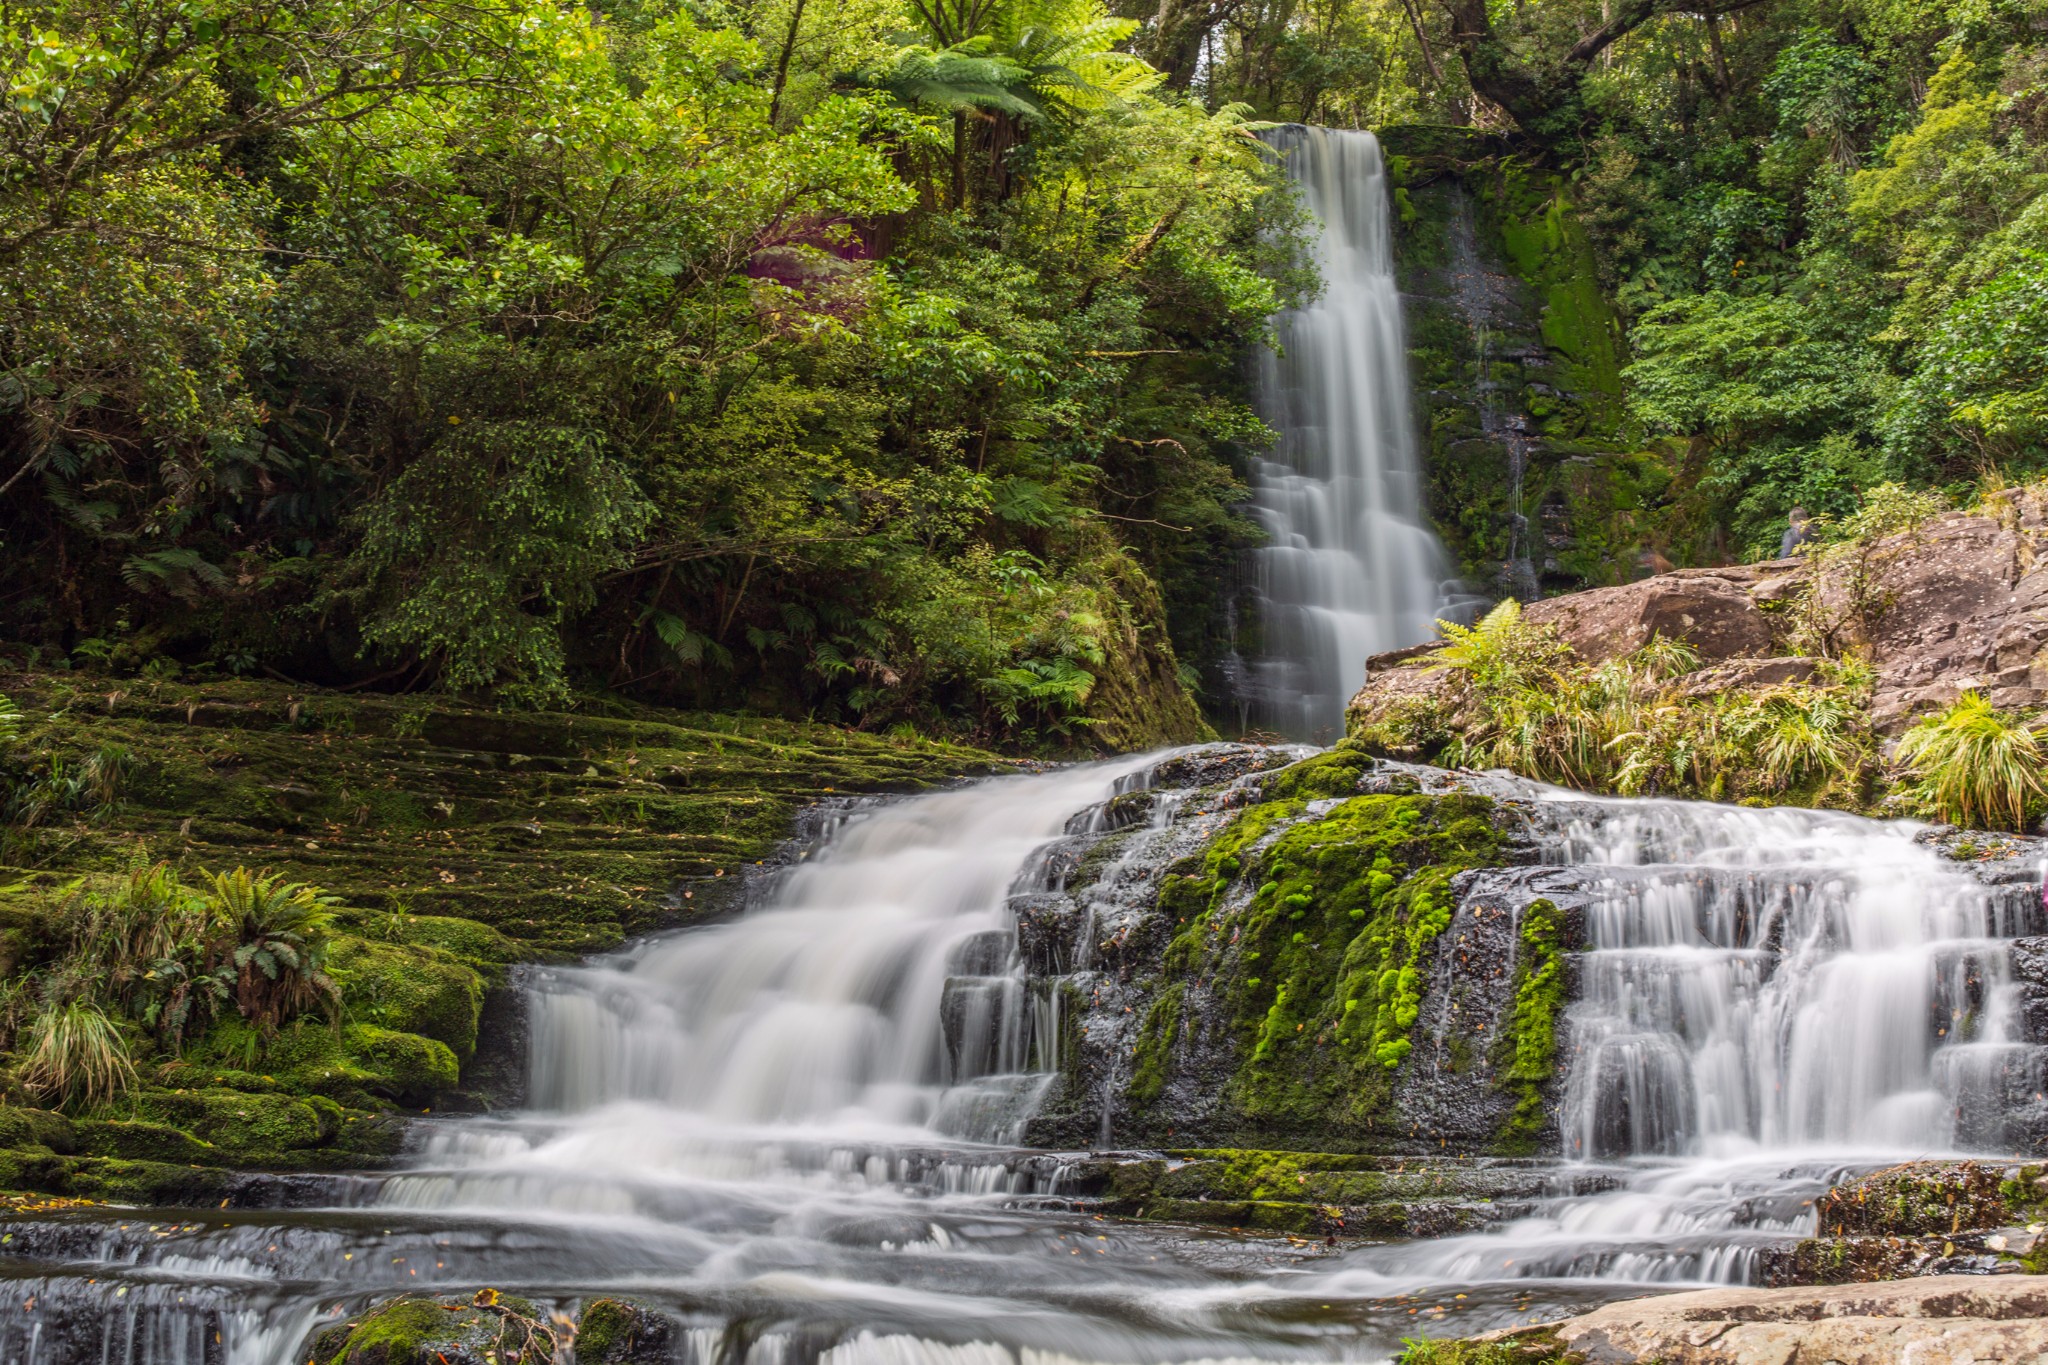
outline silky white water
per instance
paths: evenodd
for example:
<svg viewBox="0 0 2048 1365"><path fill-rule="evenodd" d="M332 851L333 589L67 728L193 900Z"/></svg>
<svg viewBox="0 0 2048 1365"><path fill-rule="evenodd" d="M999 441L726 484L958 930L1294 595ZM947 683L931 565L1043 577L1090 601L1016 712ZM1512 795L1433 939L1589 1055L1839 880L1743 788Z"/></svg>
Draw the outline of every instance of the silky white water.
<svg viewBox="0 0 2048 1365"><path fill-rule="evenodd" d="M1399 291L1395 281L1390 190L1379 143L1372 133L1289 126L1267 134L1317 225L1312 255L1324 285L1317 298L1275 320L1281 349L1262 354L1257 378L1260 412L1281 439L1252 469L1253 509L1270 540L1255 556L1263 644L1245 686L1256 723L1292 736L1327 743L1341 735L1344 705L1363 681L1367 656L1431 639L1444 602L1447 559L1425 520Z"/></svg>
<svg viewBox="0 0 2048 1365"><path fill-rule="evenodd" d="M1844 1171L1948 1151L2003 1152L2042 1126L2043 1051L2026 1036L2010 941L2044 932L2038 865L2016 862L1987 882L1918 842L1920 827L1817 812L1588 798L1509 780L1494 789L1524 821L1540 863L1481 872L1465 893L1555 898L1584 924L1559 1097L1562 1155L1515 1217L1483 1232L1381 1245L1288 1241L1091 1217L1060 1198L1069 1155L1015 1146L1069 1037L1057 980L1025 975L1015 908L1071 895L1075 932L1054 970L1087 973L1130 925L1127 900L1099 898L1183 855L1175 821L1229 819L1229 801L1158 790L1086 894L1061 892L1089 832L1130 820L1102 803L1147 781L1157 756L983 782L884 804L842 804L825 837L738 918L662 935L608 961L542 971L530 982L531 1109L433 1124L410 1170L374 1181L363 1207L185 1212L166 1224L107 1209L12 1220L0 1276L0 1357L30 1365L290 1365L310 1329L398 1292L501 1288L565 1310L599 1295L630 1295L677 1319L676 1360L704 1365L1187 1365L1203 1362L1386 1361L1416 1329L1469 1332L1673 1284L1756 1280L1774 1251L1812 1230L1811 1200Z"/></svg>
<svg viewBox="0 0 2048 1365"><path fill-rule="evenodd" d="M1697 802L1590 800L1574 792L1509 780L1498 787L1527 801L1543 854L1560 872L1541 874L1531 888L1580 903L1586 944L1565 1029L1569 1052L1558 1127L1567 1158L1630 1161L1618 1189L1588 1197L1560 1198L1523 1221L1389 1257L1364 1252L1332 1291L1470 1279L1583 1277L1649 1282L1754 1281L1763 1251L1811 1228L1810 1201L1846 1170L1950 1153L2007 1154L2048 1115L2048 1049L2028 1040L2009 966L2012 939L2044 932L2041 862L2023 861L1997 886L1973 876L1920 839L1925 826L1802 809L1748 809Z"/></svg>

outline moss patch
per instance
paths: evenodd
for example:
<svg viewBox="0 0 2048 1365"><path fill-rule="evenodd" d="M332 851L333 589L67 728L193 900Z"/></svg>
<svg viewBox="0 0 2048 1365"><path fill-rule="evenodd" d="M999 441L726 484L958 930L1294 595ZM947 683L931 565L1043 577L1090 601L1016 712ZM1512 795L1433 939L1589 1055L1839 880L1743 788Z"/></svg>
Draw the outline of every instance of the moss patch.
<svg viewBox="0 0 2048 1365"><path fill-rule="evenodd" d="M305 1020L268 1039L231 1014L173 1058L138 1057L145 1083L133 1097L78 1121L0 1106L0 1186L152 1203L185 1193L213 1202L225 1167L360 1166L394 1154L401 1130L377 1111L441 1104L476 1051L481 1004L512 964L612 948L630 934L731 908L747 869L788 837L797 807L832 792L917 790L1008 763L970 748L780 720L664 711L594 697L577 713L495 712L434 700L343 695L237 680L194 685L44 673L0 679L25 714L19 754L28 771L80 765L89 755L120 752L119 776L91 801L28 827L0 826L0 979L10 974L81 879L163 859L188 875L249 865L321 887L344 903L326 965L343 998L339 1027ZM1134 677L1132 705L1148 694Z"/></svg>
<svg viewBox="0 0 2048 1365"><path fill-rule="evenodd" d="M1545 1125L1544 1087L1556 1073L1557 1031L1566 1002L1562 913L1550 899L1537 899L1524 908L1519 920L1515 963L1513 1012L1510 1027L1497 1042L1496 1074L1502 1087L1516 1096L1516 1109L1501 1131L1498 1145L1503 1151L1532 1152Z"/></svg>
<svg viewBox="0 0 2048 1365"><path fill-rule="evenodd" d="M1211 844L1197 871L1172 872L1162 881L1161 906L1175 918L1175 935L1164 958L1165 978L1140 1031L1132 1066L1134 1106L1150 1103L1174 1072L1180 1012L1175 982L1202 981L1212 988L1240 1049L1226 1097L1249 1133L1364 1136L1389 1116L1397 1069L1407 1057L1436 940L1453 913L1450 879L1462 870L1496 861L1500 844L1489 800L1470 796L1352 796L1310 818L1303 793L1354 789L1363 756L1342 750L1284 771L1268 787L1275 798L1249 807Z"/></svg>

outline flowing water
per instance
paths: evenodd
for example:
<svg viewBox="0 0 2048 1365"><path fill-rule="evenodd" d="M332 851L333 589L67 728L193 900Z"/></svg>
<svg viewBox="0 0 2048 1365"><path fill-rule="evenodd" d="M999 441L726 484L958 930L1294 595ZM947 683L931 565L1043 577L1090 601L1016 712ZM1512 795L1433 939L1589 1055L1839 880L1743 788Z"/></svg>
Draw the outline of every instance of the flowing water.
<svg viewBox="0 0 2048 1365"><path fill-rule="evenodd" d="M1980 878L1916 841L1917 828L1822 813L1586 799L1514 782L1498 789L1521 812L1540 863L1478 876L1576 909L1586 925L1560 1123L1567 1151L1552 1193L1487 1232L1414 1243L1329 1245L1106 1221L1062 1193L1072 1156L1016 1146L1065 1036L1049 982L1023 970L1012 907L1040 903L1073 873L1075 837L1122 819L1113 797L1146 786L1157 756L989 781L901 802L834 807L818 842L741 918L660 936L614 959L539 973L529 981L532 1109L509 1117L434 1122L405 1172L315 1187L312 1208L145 1215L93 1210L9 1221L0 1269L0 1359L31 1365L287 1365L311 1328L397 1291L498 1287L565 1311L599 1293L628 1293L681 1319L688 1365L1066 1365L1070 1362L1385 1360L1417 1330L1467 1332L1673 1283L1755 1279L1763 1254L1810 1229L1809 1199L1845 1169L1954 1149L2006 1151L2041 1117L2042 1051L2026 1038L2009 941L2043 931L2037 864ZM1180 822L1215 817L1219 802L1161 790L1139 807L1152 832L1127 844L1100 884L1139 874ZM1090 942L1122 931L1084 894L1067 970L1088 971Z"/></svg>
<svg viewBox="0 0 2048 1365"><path fill-rule="evenodd" d="M1324 289L1313 301L1276 319L1281 350L1263 355L1257 385L1262 416L1281 436L1269 457L1253 463L1253 509L1270 539L1256 556L1263 647L1240 683L1256 723L1286 734L1327 743L1341 734L1344 705L1363 679L1367 656L1431 639L1443 604L1448 559L1424 523L1421 474L1393 252L1390 190L1379 145L1373 134L1291 126L1269 133L1319 230L1313 251Z"/></svg>

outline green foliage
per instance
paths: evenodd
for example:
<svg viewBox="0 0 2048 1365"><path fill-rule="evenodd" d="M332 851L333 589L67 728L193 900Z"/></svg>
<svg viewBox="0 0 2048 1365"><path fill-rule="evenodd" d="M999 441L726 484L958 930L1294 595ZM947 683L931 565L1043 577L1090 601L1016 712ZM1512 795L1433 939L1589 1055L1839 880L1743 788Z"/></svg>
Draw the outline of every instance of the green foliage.
<svg viewBox="0 0 2048 1365"><path fill-rule="evenodd" d="M225 931L226 964L235 970L235 1004L243 1017L268 1035L289 1019L317 1010L335 1010L340 1003L337 988L323 970L336 901L310 886L241 868L211 877L210 913Z"/></svg>
<svg viewBox="0 0 2048 1365"><path fill-rule="evenodd" d="M163 0L38 0L0 42L13 100L0 123L0 288L0 626L99 671L199 668L470 691L529 705L602 682L663 701L940 727L1028 744L1192 738L1201 730L1184 690L1224 654L1214 624L1235 557L1254 539L1236 470L1267 434L1245 404L1242 360L1306 277L1292 262L1296 213L1239 109L1212 110L1158 90L1161 75L1122 47L1136 26L1090 0L1015 0L907 15L893 5L793 6L775 16L654 7L605 12L493 0L476 10L414 5L403 23L349 0L283 11L231 1L196 21Z"/></svg>
<svg viewBox="0 0 2048 1365"><path fill-rule="evenodd" d="M1876 744L1860 703L1866 680L1852 667L1812 684L1723 689L1692 686L1700 657L1690 646L1661 637L1626 655L1593 666L1578 659L1548 627L1529 624L1509 602L1470 630L1448 631L1452 642L1413 666L1450 668L1462 677L1465 718L1453 733L1431 709L1416 709L1383 718L1352 737L1367 750L1417 754L1456 766L1497 767L1583 789L1730 799L1745 796L1860 805L1866 776L1876 767ZM1882 499L1870 511L1871 525L1902 512Z"/></svg>
<svg viewBox="0 0 2048 1365"><path fill-rule="evenodd" d="M2035 728L1994 708L1982 694L1969 690L1944 710L1921 719L1901 737L1893 757L1915 784L1912 794L1924 809L1946 821L1975 827L2023 830L2048 801L2048 782L2041 774L2047 753Z"/></svg>
<svg viewBox="0 0 2048 1365"><path fill-rule="evenodd" d="M33 1018L19 1041L18 1081L33 1094L68 1107L110 1101L126 1093L135 1083L135 1071L126 1040L116 1022L100 1007L83 999L48 1004Z"/></svg>

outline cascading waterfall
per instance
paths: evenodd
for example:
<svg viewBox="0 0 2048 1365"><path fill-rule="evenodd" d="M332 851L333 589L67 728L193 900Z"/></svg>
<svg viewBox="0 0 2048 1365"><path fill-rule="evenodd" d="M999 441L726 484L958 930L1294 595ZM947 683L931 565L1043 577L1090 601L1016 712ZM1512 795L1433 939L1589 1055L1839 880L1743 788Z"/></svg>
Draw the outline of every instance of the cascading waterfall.
<svg viewBox="0 0 2048 1365"><path fill-rule="evenodd" d="M1313 253L1324 287L1318 298L1276 320L1281 350L1263 355L1257 376L1261 412L1281 438L1269 457L1253 463L1254 510L1271 542L1256 553L1263 649L1245 673L1244 691L1256 722L1291 736L1328 742L1341 734L1343 712L1370 655L1428 640L1444 604L1447 557L1425 524L1399 293L1393 273L1391 198L1380 146L1373 134L1289 125L1268 135L1320 226Z"/></svg>
<svg viewBox="0 0 2048 1365"><path fill-rule="evenodd" d="M1470 874L1458 908L1550 897L1584 923L1560 1121L1568 1163L1516 1196L1523 1214L1482 1233L1335 1248L1091 1218L1059 1195L1071 1155L1015 1146L1070 1032L1060 1004L1113 977L1158 876L1219 830L1236 807L1194 756L1141 758L984 782L891 803L842 803L829 838L797 860L744 916L655 938L613 959L531 978L531 1111L433 1122L408 1170L294 1189L327 1207L207 1210L168 1222L90 1208L12 1219L0 1265L0 1358L26 1365L296 1365L309 1330L394 1294L499 1288L560 1310L601 1294L627 1294L676 1318L679 1365L1181 1365L1388 1361L1415 1327L1413 1294L1459 1292L1457 1327L1469 1333L1523 1319L1538 1291L1552 1312L1665 1284L1754 1280L1767 1256L1812 1228L1811 1200L1844 1170L1939 1152L2002 1149L2008 1120L2039 1131L2048 1076L2020 1018L2009 941L2048 930L2034 864L1976 876L1919 842L1920 828L1820 812L1603 799L1501 779L1494 793L1524 817L1543 861Z"/></svg>
<svg viewBox="0 0 2048 1365"><path fill-rule="evenodd" d="M1844 1169L1932 1155L2006 1152L2020 1128L2038 1129L2048 1107L2048 1049L2026 1040L2009 959L2012 939L2048 931L2039 862L2021 864L2003 885L1977 878L1918 839L1924 827L1804 809L1748 809L1691 802L1600 800L1510 779L1500 789L1522 799L1549 869L1498 874L1583 913L1587 950L1579 955L1579 988L1565 1018L1570 1054L1559 1127L1568 1158L1624 1162L1619 1187L1605 1194L1551 1200L1532 1217L1394 1259L1367 1254L1332 1289L1464 1279L1587 1277L1636 1282L1752 1281L1764 1250L1811 1228L1810 1202Z"/></svg>

